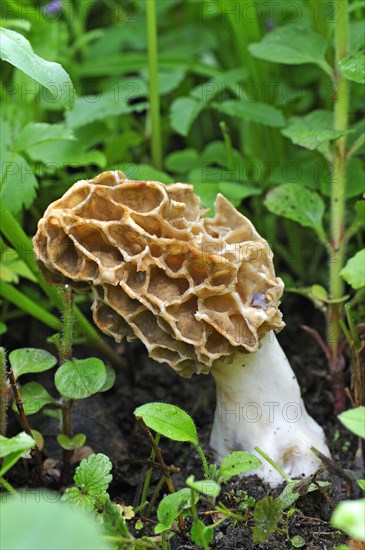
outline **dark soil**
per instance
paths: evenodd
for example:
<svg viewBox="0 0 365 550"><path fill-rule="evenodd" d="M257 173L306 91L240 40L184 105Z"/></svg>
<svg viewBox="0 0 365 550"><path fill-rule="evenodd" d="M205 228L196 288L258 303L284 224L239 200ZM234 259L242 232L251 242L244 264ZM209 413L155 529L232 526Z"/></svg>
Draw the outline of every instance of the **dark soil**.
<svg viewBox="0 0 365 550"><path fill-rule="evenodd" d="M178 377L167 365L159 365L149 359L143 346L139 344L122 344L117 348L124 358L125 367L118 370L116 385L109 392L79 403L74 412L74 432L85 432L88 437L87 443L96 452L103 452L111 458L114 464L111 494L117 501L129 505L138 506L146 468L142 461L149 456L151 449L146 436L136 423L133 414L135 408L144 403L158 401L172 403L184 409L192 415L198 428L200 440L210 462L215 460L208 443L215 405L214 380L209 376L195 376L189 380ZM322 316L309 308L305 299L289 298L283 306L287 326L278 337L296 373L308 411L325 430L335 467L330 466L319 477L332 484L324 490L310 493L297 501L298 512L291 517L286 526L284 520L278 527L287 530L288 536L282 532L273 534L265 544L252 544L253 521L249 519L246 524L234 524L228 519L216 528L212 549L259 549L263 548L286 549L294 548L289 540L297 534L304 538L306 550L332 549L347 540L328 523L333 509L340 500L357 497L355 484L347 482L345 477L355 469L354 459L358 440L337 422L333 411L329 382L326 376L326 360L315 342L299 325L304 322L323 333ZM198 480L203 477L200 459L191 446L163 439L160 445L166 464L180 467L180 472L172 475L176 490L184 487L186 478L193 473ZM282 488L270 488L255 476L235 478L223 486L219 500L229 508L237 507L237 491L242 490L257 500L269 495L276 497ZM32 425L41 431L45 437L45 454L53 459L61 458L53 436L57 433L57 422L38 414L38 419L33 415ZM26 473L20 467L14 468L9 480L17 486L37 484L31 471ZM185 550L197 548L190 540L177 535L171 539L172 550ZM153 535L153 527L156 516L153 511L143 533ZM44 342L38 342L34 332L30 342L21 344L44 348ZM199 509L205 522L209 523L209 509L204 504ZM51 383L50 374L44 373L36 379L46 385ZM152 491L160 476L157 471L152 478ZM57 475L49 480L51 487L57 488ZM10 423L10 430L20 431ZM87 351L80 349L79 357ZM54 469L57 474L57 464Z"/></svg>

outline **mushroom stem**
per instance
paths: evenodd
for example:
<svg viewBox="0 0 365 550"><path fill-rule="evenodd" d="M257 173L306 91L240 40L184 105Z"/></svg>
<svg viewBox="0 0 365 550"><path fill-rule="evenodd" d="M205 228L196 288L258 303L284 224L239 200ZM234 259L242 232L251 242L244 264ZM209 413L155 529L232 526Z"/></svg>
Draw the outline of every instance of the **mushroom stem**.
<svg viewBox="0 0 365 550"><path fill-rule="evenodd" d="M254 447L260 447L292 478L311 475L317 471L321 462L310 450L312 446L326 456L330 456L322 428L314 420L306 410L294 372L273 331L261 339L260 348L256 353L236 354L230 366L218 360L211 371L216 383L217 403L210 443L220 458L231 451L241 449L254 454ZM284 480L270 464L264 463L254 472L270 484L280 483Z"/></svg>

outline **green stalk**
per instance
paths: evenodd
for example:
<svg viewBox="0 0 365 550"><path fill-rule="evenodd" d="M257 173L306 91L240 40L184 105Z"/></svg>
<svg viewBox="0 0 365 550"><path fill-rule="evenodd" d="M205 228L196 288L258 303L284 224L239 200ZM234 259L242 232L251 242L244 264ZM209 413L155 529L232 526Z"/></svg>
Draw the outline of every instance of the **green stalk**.
<svg viewBox="0 0 365 550"><path fill-rule="evenodd" d="M6 355L4 347L0 347L0 435L4 436L6 435L7 417L7 406L8 402L7 393L7 386L6 363Z"/></svg>
<svg viewBox="0 0 365 550"><path fill-rule="evenodd" d="M146 505L148 502L147 498L148 496L148 492L150 484L153 469L152 467L147 470L144 482L139 509L143 510ZM155 450L152 446L150 457L151 461L154 461L156 454ZM161 434L157 433L155 436L155 442L158 447L158 445L160 440Z"/></svg>
<svg viewBox="0 0 365 550"><path fill-rule="evenodd" d="M154 0L147 0L146 4L147 24L148 46L148 61L150 88L149 93L152 133L151 149L152 161L155 168L162 169L162 148L161 129L160 106L158 72L158 60L157 37L156 5Z"/></svg>
<svg viewBox="0 0 365 550"><path fill-rule="evenodd" d="M340 273L344 265L345 245L345 201L346 179L346 136L342 136L337 140L334 158L331 193L331 252L329 266L329 283L330 299L335 300L341 298L344 291L344 284ZM335 55L336 63L347 55L348 45L348 0L334 0L336 9L335 40ZM328 305L327 339L331 352L331 361L330 368L334 378L338 377L338 369L336 370L338 362L338 346L340 335L341 304L336 303ZM334 126L335 130L346 131L348 127L349 85L348 80L337 71L337 100L335 104L334 115L335 121ZM333 379L334 393L336 412L340 412L344 406L344 397L340 395L343 390L341 381Z"/></svg>

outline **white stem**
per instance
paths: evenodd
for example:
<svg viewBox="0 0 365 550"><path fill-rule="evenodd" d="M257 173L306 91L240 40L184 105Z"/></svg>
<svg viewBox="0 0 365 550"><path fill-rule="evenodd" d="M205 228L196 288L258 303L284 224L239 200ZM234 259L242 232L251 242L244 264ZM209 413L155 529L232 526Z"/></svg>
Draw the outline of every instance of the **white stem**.
<svg viewBox="0 0 365 550"><path fill-rule="evenodd" d="M326 456L331 456L325 441L323 430L306 411L295 375L274 333L270 331L261 341L261 347L257 352L237 355L231 365L218 362L211 371L215 379L217 392L217 404L210 443L221 459L232 450L244 450L255 454L254 448L259 447L271 458L292 478L307 476L316 472L320 465L320 460L309 450L313 446ZM263 465L252 472L272 484L284 481L281 475L269 464L262 459Z"/></svg>

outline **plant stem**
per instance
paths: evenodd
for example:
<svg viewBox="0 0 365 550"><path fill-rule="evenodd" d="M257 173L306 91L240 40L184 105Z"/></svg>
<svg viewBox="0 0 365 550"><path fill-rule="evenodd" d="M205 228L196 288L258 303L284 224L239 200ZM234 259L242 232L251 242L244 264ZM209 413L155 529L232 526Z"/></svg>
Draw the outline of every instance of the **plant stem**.
<svg viewBox="0 0 365 550"><path fill-rule="evenodd" d="M162 150L161 129L160 106L158 72L158 59L157 36L156 5L154 0L148 0L146 3L147 27L148 41L148 61L150 88L150 94L149 96L152 132L151 151L152 161L155 168L162 169Z"/></svg>
<svg viewBox="0 0 365 550"><path fill-rule="evenodd" d="M149 489L153 468L151 467L147 470L146 474L142 491L140 506L140 507L144 507L147 502L148 489ZM160 440L161 434L157 433L154 439L156 445L158 446ZM151 460L154 461L156 454L155 450L152 446L150 457Z"/></svg>
<svg viewBox="0 0 365 550"><path fill-rule="evenodd" d="M7 417L7 406L8 402L7 393L7 388L6 365L6 353L4 348L0 346L0 435L4 436L6 435Z"/></svg>
<svg viewBox="0 0 365 550"><path fill-rule="evenodd" d="M332 250L329 265L329 283L330 299L337 299L342 297L344 289L344 284L340 274L344 263L345 243L344 239L345 231L345 201L346 179L346 136L342 136L337 140L333 166L331 197L331 242ZM331 351L330 370L332 378L333 395L336 414L345 408L345 399L343 377L343 361L339 354L338 347L340 336L340 322L342 308L341 304L329 304L328 308L327 331L327 341ZM335 29L335 43L336 63L347 55L348 43L348 0L335 0L337 19ZM337 100L335 104L334 113L335 120L334 129L340 131L346 131L348 127L349 84L347 79L337 72Z"/></svg>
<svg viewBox="0 0 365 550"><path fill-rule="evenodd" d="M200 445L198 445L195 447L202 461L203 466L204 470L204 474L206 479L209 479L209 467L204 453Z"/></svg>
<svg viewBox="0 0 365 550"><path fill-rule="evenodd" d="M11 494L17 494L17 492L13 487L6 479L1 476L0 477L0 485L1 485Z"/></svg>
<svg viewBox="0 0 365 550"><path fill-rule="evenodd" d="M258 447L255 447L255 451L263 457L280 475L285 479L287 483L291 482L292 480L279 466L276 462L275 462L262 450Z"/></svg>

